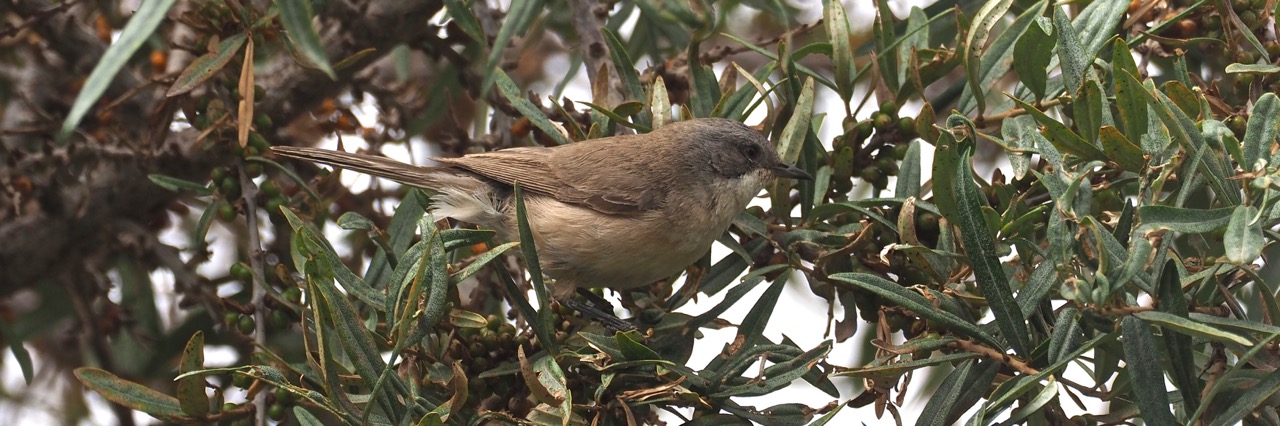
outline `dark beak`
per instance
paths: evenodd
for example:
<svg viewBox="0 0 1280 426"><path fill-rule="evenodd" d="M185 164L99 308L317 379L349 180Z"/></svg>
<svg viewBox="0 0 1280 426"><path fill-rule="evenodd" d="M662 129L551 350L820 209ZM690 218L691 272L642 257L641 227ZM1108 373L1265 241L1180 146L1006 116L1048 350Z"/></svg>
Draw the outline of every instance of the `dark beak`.
<svg viewBox="0 0 1280 426"><path fill-rule="evenodd" d="M780 163L776 165L768 168L775 176L780 177L802 180L813 180L813 177L807 172L801 169L791 165L783 164Z"/></svg>

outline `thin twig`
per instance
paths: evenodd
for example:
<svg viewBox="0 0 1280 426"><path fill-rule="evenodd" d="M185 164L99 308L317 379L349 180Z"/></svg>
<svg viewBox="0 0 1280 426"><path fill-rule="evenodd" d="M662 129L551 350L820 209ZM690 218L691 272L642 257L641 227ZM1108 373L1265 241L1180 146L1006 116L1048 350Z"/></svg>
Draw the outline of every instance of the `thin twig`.
<svg viewBox="0 0 1280 426"><path fill-rule="evenodd" d="M1034 375L1039 373L1039 371L1031 367L1022 360L1008 354L975 342L967 340L959 340L948 345L964 351L981 355L994 359L1026 375Z"/></svg>
<svg viewBox="0 0 1280 426"><path fill-rule="evenodd" d="M238 168L245 213L248 238L247 254L253 279L252 300L254 312L255 328L253 337L257 347L266 347L266 339L267 319L264 301L266 295L264 271L260 257L262 250L257 219L257 209L254 199L257 193L257 187L244 169L244 161L240 159ZM260 426L268 425L266 392L259 392L254 398L256 424Z"/></svg>
<svg viewBox="0 0 1280 426"><path fill-rule="evenodd" d="M974 120L977 127L984 128L1001 123L1005 119L1022 115L1028 112L1020 107L1016 107L1000 113L984 116L980 116ZM1062 98L1057 98L1039 103L1038 106L1042 108L1056 106L1062 104Z"/></svg>

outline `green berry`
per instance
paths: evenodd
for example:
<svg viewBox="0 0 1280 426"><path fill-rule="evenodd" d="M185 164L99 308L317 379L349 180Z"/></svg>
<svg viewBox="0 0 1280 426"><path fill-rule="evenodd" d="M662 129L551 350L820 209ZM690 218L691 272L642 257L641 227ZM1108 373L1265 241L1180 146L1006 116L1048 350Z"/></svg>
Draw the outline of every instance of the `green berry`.
<svg viewBox="0 0 1280 426"><path fill-rule="evenodd" d="M279 309L271 310L268 316L269 326L273 329L280 330L288 328L291 321L287 313Z"/></svg>
<svg viewBox="0 0 1280 426"><path fill-rule="evenodd" d="M252 334L256 328L256 323L252 316L248 315L244 315L237 321L237 327L239 331L243 334L248 335Z"/></svg>
<svg viewBox="0 0 1280 426"><path fill-rule="evenodd" d="M251 268L245 262L235 262L229 269L231 276L236 279L243 282L247 282L251 281L253 277Z"/></svg>
<svg viewBox="0 0 1280 426"><path fill-rule="evenodd" d="M882 177L881 172L879 168L875 166L867 166L862 169L860 173L860 177L865 181L870 183L874 183Z"/></svg>
<svg viewBox="0 0 1280 426"><path fill-rule="evenodd" d="M910 147L910 144L906 143L901 143L896 145L892 148L893 158L900 161L905 158Z"/></svg>
<svg viewBox="0 0 1280 426"><path fill-rule="evenodd" d="M866 120L859 122L855 128L856 132L855 140L857 140L859 144L868 137L872 134L873 128L874 123L870 120Z"/></svg>
<svg viewBox="0 0 1280 426"><path fill-rule="evenodd" d="M218 217L224 222L231 222L236 219L237 213L233 206L231 206L226 200L220 200L216 203L217 213Z"/></svg>
<svg viewBox="0 0 1280 426"><path fill-rule="evenodd" d="M875 112L871 118L875 129L880 130L887 130L894 124L894 120L892 116L883 112Z"/></svg>
<svg viewBox="0 0 1280 426"><path fill-rule="evenodd" d="M291 287L282 292L285 299L295 303L300 303L302 296L302 292L300 288L296 287Z"/></svg>
<svg viewBox="0 0 1280 426"><path fill-rule="evenodd" d="M1247 125L1246 121L1242 116L1234 115L1226 119L1225 125L1235 134L1237 138L1243 138L1246 131Z"/></svg>
<svg viewBox="0 0 1280 426"><path fill-rule="evenodd" d="M883 113L892 117L896 117L899 108L897 104L894 100L886 100L880 104L879 112Z"/></svg>
<svg viewBox="0 0 1280 426"><path fill-rule="evenodd" d="M271 419L276 421L280 421L285 418L287 413L284 405L279 403L275 403L270 405L267 411L267 416Z"/></svg>
<svg viewBox="0 0 1280 426"><path fill-rule="evenodd" d="M261 192L265 195L269 197L273 197L277 196L281 194L281 189L275 181L267 179L263 182L260 187Z"/></svg>
<svg viewBox="0 0 1280 426"><path fill-rule="evenodd" d="M235 199L239 198L241 194L240 189L241 191L240 185L237 179L228 176L227 178L222 180L219 187L221 193L225 199Z"/></svg>
<svg viewBox="0 0 1280 426"><path fill-rule="evenodd" d="M897 162L890 158L882 158L877 161L877 167L883 175L890 176L897 176L899 169L899 167Z"/></svg>
<svg viewBox="0 0 1280 426"><path fill-rule="evenodd" d="M260 151L264 151L269 150L270 146L269 142L260 134L256 132L250 132L248 139L248 146L254 147Z"/></svg>
<svg viewBox="0 0 1280 426"><path fill-rule="evenodd" d="M898 120L897 125L899 133L906 139L913 139L917 136L916 123L914 119L910 117L900 117Z"/></svg>

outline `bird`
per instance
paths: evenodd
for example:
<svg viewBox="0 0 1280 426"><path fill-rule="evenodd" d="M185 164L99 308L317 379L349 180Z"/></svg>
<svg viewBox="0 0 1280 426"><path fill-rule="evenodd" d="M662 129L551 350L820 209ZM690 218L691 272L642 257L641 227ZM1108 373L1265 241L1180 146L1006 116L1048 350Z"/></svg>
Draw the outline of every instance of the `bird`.
<svg viewBox="0 0 1280 426"><path fill-rule="evenodd" d="M551 147L518 147L451 158L433 158L440 166L411 165L384 157L305 147L276 146L271 151L281 156L321 163L384 178L431 192L430 210L435 214L495 231L497 241L519 241L513 186L521 186L528 220L543 273L552 279L551 294L557 300L569 299L578 289L599 288L626 290L648 285L678 274L707 253L713 242L725 232L737 214L774 178L812 180L810 173L784 162L765 136L740 122L716 117L673 122L647 133L611 136Z"/></svg>

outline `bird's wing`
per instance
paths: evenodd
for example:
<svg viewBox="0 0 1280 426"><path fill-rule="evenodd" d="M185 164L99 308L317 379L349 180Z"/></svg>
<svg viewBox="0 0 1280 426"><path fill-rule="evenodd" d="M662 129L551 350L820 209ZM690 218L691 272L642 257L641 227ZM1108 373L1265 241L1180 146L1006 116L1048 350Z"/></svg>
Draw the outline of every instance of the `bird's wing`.
<svg viewBox="0 0 1280 426"><path fill-rule="evenodd" d="M552 197L561 202L582 206L607 214L628 214L657 208L659 200L654 191L636 184L639 180L631 176L633 167L618 167L620 163L634 163L634 157L618 152L613 155L601 155L619 146L607 138L552 148L515 148L454 158L438 158L439 162L465 169L506 185L520 184L524 190ZM631 184L617 184L623 180Z"/></svg>

